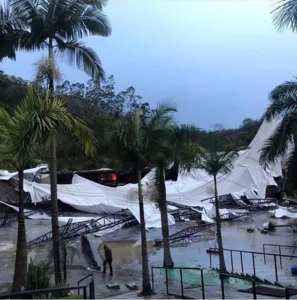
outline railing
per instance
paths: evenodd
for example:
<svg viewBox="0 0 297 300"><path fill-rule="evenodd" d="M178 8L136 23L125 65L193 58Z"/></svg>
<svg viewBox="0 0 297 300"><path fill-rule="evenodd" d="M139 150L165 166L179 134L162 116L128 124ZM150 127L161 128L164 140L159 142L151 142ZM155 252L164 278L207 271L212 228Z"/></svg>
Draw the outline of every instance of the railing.
<svg viewBox="0 0 297 300"><path fill-rule="evenodd" d="M286 287L285 290L285 299L290 299L291 295L290 296L290 291L293 291L295 294L297 290L293 288L289 287Z"/></svg>
<svg viewBox="0 0 297 300"><path fill-rule="evenodd" d="M228 277L245 280L245 281L247 280L252 282L252 289L253 299L257 299L257 293L256 284L256 280L253 278L249 278L245 276L236 275L227 273L221 273L220 276L221 283L221 287L222 299L225 299L225 293L224 282L224 278L228 278ZM279 290L284 291L284 295L285 299L290 299L291 296L290 291L292 291L294 292L293 296L297 291L297 290L293 288L289 287L285 287L284 290L281 289Z"/></svg>
<svg viewBox="0 0 297 300"><path fill-rule="evenodd" d="M95 291L94 282L94 278L93 274L90 274L86 276L81 279L77 282L78 286L79 286L81 282L91 277L91 282L89 283L90 285L90 299L95 299ZM78 295L80 295L80 290L78 290Z"/></svg>
<svg viewBox="0 0 297 300"><path fill-rule="evenodd" d="M164 267L152 266L151 269L152 287L154 291L155 288L154 269L161 269L165 270L165 274L166 278L165 282L166 284L166 294L168 295L181 296L181 298L191 298L184 295L184 291L183 276L183 270L195 270L200 271L201 281L202 295L202 299L205 299L205 290L203 270L202 268L194 267L178 267L168 268ZM233 278L240 279L246 281L250 281L252 284L252 291L253 299L257 299L257 291L256 284L257 278L253 278L251 277L234 274L226 273L220 273L221 291L222 299L225 299L225 289L224 278ZM168 278L168 270L180 270L180 283L181 295L177 295L173 293L170 293L169 289ZM297 289L289 287L284 287L283 289L279 288L282 292L283 290L285 299L290 299L291 296L297 294ZM292 294L289 292L291 291L295 292ZM233 287L236 289L236 286ZM88 275L88 277L90 276L92 275Z"/></svg>
<svg viewBox="0 0 297 300"><path fill-rule="evenodd" d="M244 276L230 274L228 273L220 273L221 287L222 299L225 299L225 291L224 282L224 278L228 278L229 277L238 279L247 280L251 281L252 282L253 298L253 299L257 299L256 292L255 280L252 278L248 278Z"/></svg>
<svg viewBox="0 0 297 300"><path fill-rule="evenodd" d="M244 273L243 254L248 254L252 255L253 273L254 277L256 274L255 255L272 256L273 256L274 260L274 264L275 276L276 282L278 282L277 260L277 257L297 258L297 256L288 255L272 253L261 252L253 251L241 250L227 249L223 249L223 251L227 251L230 253L231 267L232 273L234 270L233 253L238 253L240 254L240 258L241 272ZM212 267L212 253L213 252L209 251L210 263L210 267ZM210 248L211 251L214 248Z"/></svg>
<svg viewBox="0 0 297 300"><path fill-rule="evenodd" d="M14 293L3 295L0 296L0 299L9 299L16 298L18 299L23 298L34 295L41 295L41 299L46 297L44 296L49 296L53 298L53 296L55 296L60 297L60 296L63 292L78 291L78 295L80 290L83 290L83 299L95 299L94 296L95 296L94 289L94 281L92 278L92 281L86 285L82 286L78 286L64 287L55 288L43 289L26 291ZM89 297L88 294L88 288L89 290Z"/></svg>
<svg viewBox="0 0 297 300"><path fill-rule="evenodd" d="M151 269L152 286L153 290L155 289L154 274L154 269L165 269L165 274L166 278L165 283L166 281L166 294L169 295L174 295L170 293L169 293L168 274L168 270L179 270L180 272L180 280L181 292L181 296L182 298L186 298L184 294L183 277L183 270L193 270L200 271L201 284L202 290L202 299L205 299L205 292L204 279L203 270L202 268L194 267L176 267L168 268L164 267L152 266Z"/></svg>
<svg viewBox="0 0 297 300"><path fill-rule="evenodd" d="M291 248L295 249L297 248L296 246L288 245L271 244L263 244L264 261L266 265L266 247L277 247L279 251L278 251L280 262L281 267L282 265L282 257L283 255L281 249L284 248ZM291 259L293 257L292 255Z"/></svg>
<svg viewBox="0 0 297 300"><path fill-rule="evenodd" d="M92 275L94 274L90 274L86 276L81 279L77 282L77 283L79 286L81 282L91 277L93 281L94 276Z"/></svg>

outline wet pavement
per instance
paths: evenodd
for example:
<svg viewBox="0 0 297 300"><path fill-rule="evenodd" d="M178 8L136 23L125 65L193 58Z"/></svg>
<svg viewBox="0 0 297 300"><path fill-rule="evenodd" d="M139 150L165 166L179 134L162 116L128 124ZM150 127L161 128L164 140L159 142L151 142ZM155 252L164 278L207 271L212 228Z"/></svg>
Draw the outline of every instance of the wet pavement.
<svg viewBox="0 0 297 300"><path fill-rule="evenodd" d="M69 284L76 285L78 280L92 272L95 276L96 298L104 298L131 292L124 284L134 282L141 288L141 258L140 235L139 226L121 229L100 238L93 235L88 235L96 260L101 266L103 257L103 244L107 244L113 251L114 276L103 275L98 271L90 271L82 254L75 257L72 269L69 275ZM224 248L263 252L262 243L293 245L296 236L290 227L275 228L276 230L267 234L262 234L256 229L250 234L245 229L256 226L261 227L264 222L271 221L276 224L288 224L289 220L271 219L267 212L253 213L252 218L248 217L223 223L223 232ZM13 277L17 224L14 224L10 227L0 229L0 290L11 282ZM213 240L203 242L172 246L171 252L176 266L202 266L207 268L211 265L206 249L216 246ZM161 238L161 229L152 229L147 232L149 259L150 266L163 266L163 249L154 247L153 242L156 238ZM273 257L268 257L265 266L263 255L255 255L255 264L256 276L275 282L274 261ZM291 275L291 266L297 263L297 258L282 258L282 267L277 259L278 273L278 281L288 285L296 286L297 279ZM51 222L43 220L26 220L27 240L33 239L51 230ZM38 261L47 260L49 256L50 243L30 249L32 256ZM253 274L252 255L243 253L243 261L244 273ZM193 274L186 274L184 279L188 294L202 293L200 288L191 289ZM206 298L220 298L220 287L208 286L206 290ZM240 254L233 253L233 271L241 272ZM170 235L182 229L196 224L190 223L180 223L170 227ZM159 286L160 293L165 291L164 274L160 274L155 275ZM120 290L108 290L105 285L113 282L120 284ZM226 298L238 298L238 292L227 288ZM180 283L176 280L172 280L171 288L177 292L180 291ZM230 253L226 252L225 256L227 267L231 271L231 264ZM218 257L213 254L212 259L212 267L218 266ZM277 253L279 248L267 248L268 253ZM240 298L252 298L252 294L240 294ZM208 229L207 234L211 236L215 235L215 229ZM284 249L282 253L292 254L292 249ZM257 298L265 298L263 295ZM78 251L80 247L78 242Z"/></svg>

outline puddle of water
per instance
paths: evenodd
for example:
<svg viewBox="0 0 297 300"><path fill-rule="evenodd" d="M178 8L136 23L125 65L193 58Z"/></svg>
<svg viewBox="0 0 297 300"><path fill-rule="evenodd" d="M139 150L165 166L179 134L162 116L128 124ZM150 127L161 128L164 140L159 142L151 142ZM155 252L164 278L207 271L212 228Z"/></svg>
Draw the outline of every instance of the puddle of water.
<svg viewBox="0 0 297 300"><path fill-rule="evenodd" d="M116 240L117 241L106 241L100 244L98 250L100 256L103 262L104 258L104 251L103 246L106 245L112 250L113 260L113 266L117 268L118 267L122 267L126 265L136 264L141 264L141 257L142 259L141 250L141 244L136 240L124 240L120 241ZM149 241L147 244L148 255L150 256L156 253L156 249L153 245L153 241Z"/></svg>
<svg viewBox="0 0 297 300"><path fill-rule="evenodd" d="M256 226L262 227L262 224L268 221L278 224L284 224L297 221L274 219L270 219L267 212L253 213L252 219L246 218L223 223L222 228L223 232L224 248L244 250L252 250L262 252L262 247L263 243L267 243L288 245L292 245L296 236L290 228L278 228L273 232L263 235L257 229L252 233L248 233L245 229ZM107 235L100 238L90 235L90 240L94 240L94 253L98 248L98 263L101 264L100 260L104 259L103 244L109 245L113 253L113 264L115 268L122 268L141 269L141 261L140 230L138 225L130 228L121 229L113 233ZM171 246L171 253L176 266L195 266L200 265L209 266L209 257L206 252L209 247L214 245L213 241L202 242ZM0 272L0 283L9 282L13 275L14 261L16 246L17 224L14 224L10 227L4 228L0 228L0 266L3 266L3 272ZM162 266L163 262L163 248L154 248L153 241L162 237L161 229L152 229L147 232L148 245L149 265ZM38 220L26 220L27 241L28 241L51 230L51 222ZM53 244L49 243L36 248L36 260L43 260L47 259L47 253ZM170 235L186 227L196 225L192 223L180 223L170 227ZM283 261L284 269L290 271L290 266L295 261L287 259ZM76 258L74 264L86 267L82 254L80 259ZM230 253L225 253L226 262L230 267ZM245 260L246 266L252 265L250 260ZM236 257L236 262L238 265L238 258ZM257 260L263 260L260 256ZM214 256L214 261L218 260ZM273 252L272 248L269 252Z"/></svg>

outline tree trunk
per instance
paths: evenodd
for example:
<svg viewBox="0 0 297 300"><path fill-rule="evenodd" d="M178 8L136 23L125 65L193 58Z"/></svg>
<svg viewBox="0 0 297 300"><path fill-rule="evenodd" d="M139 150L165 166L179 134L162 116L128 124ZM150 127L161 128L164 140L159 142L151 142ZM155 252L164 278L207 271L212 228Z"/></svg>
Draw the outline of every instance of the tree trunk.
<svg viewBox="0 0 297 300"><path fill-rule="evenodd" d="M141 181L141 171L139 167L137 170L138 189L139 207L140 217L141 237L142 259L142 296L149 296L153 294L153 292L151 288L150 280L150 276L148 260L147 245L146 233L145 220L144 214L143 195Z"/></svg>
<svg viewBox="0 0 297 300"><path fill-rule="evenodd" d="M17 246L15 262L14 278L13 279L12 292L18 292L22 290L26 283L27 277L27 252L26 233L25 224L24 209L24 205L23 176L23 169L18 171L19 182L18 186L19 190L19 201L18 224L18 229Z"/></svg>
<svg viewBox="0 0 297 300"><path fill-rule="evenodd" d="M167 212L166 191L164 172L164 167L162 163L158 166L158 190L159 206L161 217L162 233L163 241L164 255L163 266L166 267L171 268L174 266L174 262L173 262L170 250L169 239L168 213Z"/></svg>
<svg viewBox="0 0 297 300"><path fill-rule="evenodd" d="M51 197L52 213L51 217L52 223L53 248L54 268L55 282L56 286L61 286L61 272L60 255L59 234L58 211L57 185L57 170L56 147L56 137L53 133L50 148L50 179ZM54 100L54 79L53 74L50 74L49 79L49 90L50 98ZM53 42L52 38L49 41L49 60L54 61Z"/></svg>
<svg viewBox="0 0 297 300"><path fill-rule="evenodd" d="M53 248L54 267L55 283L58 287L61 283L61 275L60 252L59 229L58 215L58 211L57 188L57 179L56 156L56 140L55 136L53 136L50 147L50 177L51 199L52 212L51 214L52 226Z"/></svg>
<svg viewBox="0 0 297 300"><path fill-rule="evenodd" d="M67 256L67 254L66 246L64 243L63 248L63 266L64 278L63 278L65 285L67 281Z"/></svg>
<svg viewBox="0 0 297 300"><path fill-rule="evenodd" d="M215 202L216 218L217 236L217 240L219 255L220 272L226 272L226 266L224 256L223 245L221 229L221 220L219 210L219 205L217 188L217 184L216 175L214 175L214 179L215 195Z"/></svg>

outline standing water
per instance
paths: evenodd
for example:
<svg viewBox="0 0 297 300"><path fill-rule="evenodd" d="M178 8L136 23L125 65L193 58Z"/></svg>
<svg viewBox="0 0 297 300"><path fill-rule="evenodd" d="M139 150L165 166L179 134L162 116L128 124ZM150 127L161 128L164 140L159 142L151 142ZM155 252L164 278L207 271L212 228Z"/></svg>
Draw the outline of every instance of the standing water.
<svg viewBox="0 0 297 300"><path fill-rule="evenodd" d="M141 252L140 233L139 226L134 226L129 228L121 229L117 231L101 237L96 237L93 235L89 235L89 239L93 249L98 249L97 258L98 262L102 267L102 262L104 258L103 247L104 244L108 245L111 249L113 253L113 262L115 275L112 280L119 282L126 282L133 279L139 285L141 281ZM247 228L256 227L262 228L262 224L271 221L276 224L288 224L291 220L271 219L266 211L252 214L252 218L248 217L222 223L223 239L224 248L241 250L256 251L262 252L262 247L263 243L279 244L286 245L293 245L294 241L294 234L291 228L287 227L281 227L267 234L261 234L257 228L251 233L247 232ZM1 270L0 275L0 285L2 286L12 282L13 276L16 245L17 229L17 222L9 227L0 228L0 266ZM209 240L204 242L192 243L181 245L173 245L171 248L171 253L176 266L196 266L200 265L207 268L209 267L209 256L206 251L210 246ZM151 266L163 266L163 248L157 248L153 246L154 239L161 239L161 229L152 229L147 232L149 261ZM51 220L30 220L26 219L27 242L45 233L51 231ZM256 255L257 276L273 281L274 271L273 258L267 258L267 264L264 269L263 255ZM75 257L70 278L73 284L85 274L88 274L86 262L81 254L79 258ZM290 267L297 262L293 259L284 259L282 263L283 265L279 272L280 279L291 284L296 284L296 278L292 277ZM48 253L51 247L51 242L38 247L36 253L35 259L39 261L48 259ZM192 223L179 223L170 227L170 235L184 228L195 225ZM244 257L244 263L245 273L253 274L251 255ZM239 255L234 254L234 267L237 271L241 271ZM225 251L225 256L227 268L231 269L230 254ZM214 267L218 266L218 257L213 255L212 263ZM207 230L207 235L215 236L215 229ZM108 296L108 293L100 287L100 296ZM267 249L268 253L275 253L279 250L275 248ZM292 249L282 251L288 254L292 253ZM102 284L111 279L105 278ZM211 245L214 246L215 239Z"/></svg>

